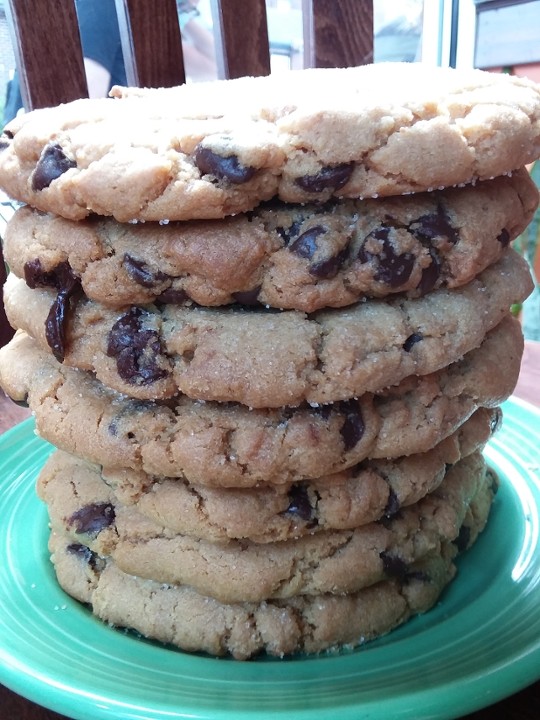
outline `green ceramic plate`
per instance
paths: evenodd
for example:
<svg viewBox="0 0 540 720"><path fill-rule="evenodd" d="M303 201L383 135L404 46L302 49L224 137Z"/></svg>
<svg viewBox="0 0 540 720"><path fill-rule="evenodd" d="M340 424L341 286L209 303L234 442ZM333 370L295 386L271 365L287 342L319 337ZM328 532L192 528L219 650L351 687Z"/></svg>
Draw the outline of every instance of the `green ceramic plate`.
<svg viewBox="0 0 540 720"><path fill-rule="evenodd" d="M242 662L181 653L104 625L57 587L47 553L47 519L45 509L32 490L36 475L51 447L34 436L30 420L0 437L0 681L23 696L78 720L169 720L176 718L264 719L269 718L320 720L335 716L341 720L451 718L484 707L540 678L540 412L518 400L506 402L504 427L485 451L503 480L490 523L475 547L461 559L458 577L435 608L382 639L351 653L328 657Z"/></svg>

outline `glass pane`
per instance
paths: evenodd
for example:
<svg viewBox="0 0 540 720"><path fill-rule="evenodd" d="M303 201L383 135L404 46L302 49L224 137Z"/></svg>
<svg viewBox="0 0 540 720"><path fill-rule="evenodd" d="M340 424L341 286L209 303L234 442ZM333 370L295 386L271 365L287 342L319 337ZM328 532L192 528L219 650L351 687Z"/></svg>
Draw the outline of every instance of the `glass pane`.
<svg viewBox="0 0 540 720"><path fill-rule="evenodd" d="M217 70L213 32L212 16L210 6L210 0L177 0L178 15L181 32L185 71L187 81L200 81L217 79Z"/></svg>
<svg viewBox="0 0 540 720"><path fill-rule="evenodd" d="M302 0L266 0L267 16L272 72L291 69L303 68L303 35Z"/></svg>
<svg viewBox="0 0 540 720"><path fill-rule="evenodd" d="M421 41L423 18L423 0L403 0L399 2L392 0L374 0L374 62L391 61L401 61L412 62L421 60Z"/></svg>

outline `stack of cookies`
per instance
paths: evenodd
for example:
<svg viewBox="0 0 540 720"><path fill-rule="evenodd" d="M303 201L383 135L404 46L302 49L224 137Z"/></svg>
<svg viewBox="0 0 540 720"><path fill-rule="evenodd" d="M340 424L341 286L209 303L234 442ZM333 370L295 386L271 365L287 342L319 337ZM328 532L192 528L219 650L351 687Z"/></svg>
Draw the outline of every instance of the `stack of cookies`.
<svg viewBox="0 0 540 720"><path fill-rule="evenodd" d="M104 621L189 650L247 658L263 652L278 655L353 647L386 632L433 605L456 572L454 557L470 547L487 522L498 481L483 462L482 449L501 420L499 406L516 385L522 350L521 328L509 310L533 289L527 265L509 246L530 221L539 200L524 165L540 156L540 88L524 79L415 65L385 64L338 70L311 70L163 90L114 89L115 99L83 100L19 117L5 129L0 156L0 187L25 204L8 224L4 252L11 271L3 297L16 337L0 354L0 383L13 400L29 402L39 434L56 446L36 484L50 514L52 558L60 584Z"/></svg>

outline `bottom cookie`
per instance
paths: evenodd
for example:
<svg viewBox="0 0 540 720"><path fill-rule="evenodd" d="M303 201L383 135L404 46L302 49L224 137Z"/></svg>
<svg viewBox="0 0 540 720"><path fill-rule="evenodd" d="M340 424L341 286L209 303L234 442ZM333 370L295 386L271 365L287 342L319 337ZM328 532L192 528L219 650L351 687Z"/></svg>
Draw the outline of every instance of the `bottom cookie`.
<svg viewBox="0 0 540 720"><path fill-rule="evenodd" d="M189 587L165 585L123 573L111 560L103 560L85 546L53 533L49 544L59 583L66 592L82 602L90 604L95 615L112 626L130 628L149 638L173 645L188 652L202 651L215 656L232 655L235 659L245 660L262 653L280 657L297 653L311 654L353 648L389 632L412 616L429 610L437 601L445 587L455 575L454 557L457 552L455 545L446 544L441 554L432 556L413 566L404 578L385 581L351 595L296 596L285 601L226 604L199 594Z"/></svg>

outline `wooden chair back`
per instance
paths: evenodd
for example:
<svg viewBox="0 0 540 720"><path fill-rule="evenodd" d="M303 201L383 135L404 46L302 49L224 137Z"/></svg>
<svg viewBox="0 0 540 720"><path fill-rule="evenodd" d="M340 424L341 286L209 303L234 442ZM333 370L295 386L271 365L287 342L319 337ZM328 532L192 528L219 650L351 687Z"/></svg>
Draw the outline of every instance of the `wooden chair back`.
<svg viewBox="0 0 540 720"><path fill-rule="evenodd" d="M5 4L25 108L29 110L71 101L88 95L76 10L74 0L9 0ZM184 83L186 78L176 0L115 0L128 84L141 87L166 87ZM373 0L302 0L304 55L304 67L344 67L369 63L373 58ZM234 78L249 75L259 76L270 74L270 48L265 0L211 0L214 26L217 65L219 77ZM0 306L0 345L5 344L13 333ZM0 249L0 282L5 279L5 269Z"/></svg>

